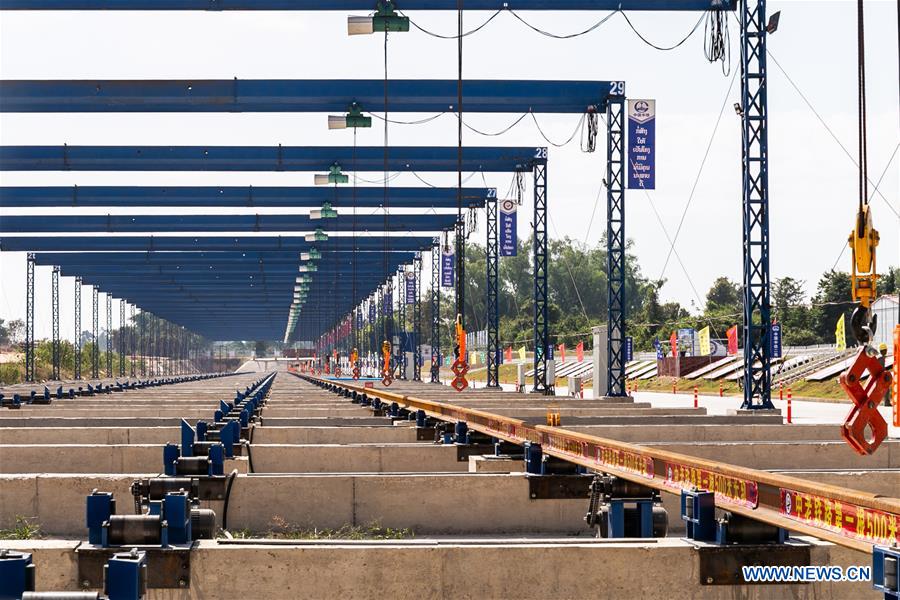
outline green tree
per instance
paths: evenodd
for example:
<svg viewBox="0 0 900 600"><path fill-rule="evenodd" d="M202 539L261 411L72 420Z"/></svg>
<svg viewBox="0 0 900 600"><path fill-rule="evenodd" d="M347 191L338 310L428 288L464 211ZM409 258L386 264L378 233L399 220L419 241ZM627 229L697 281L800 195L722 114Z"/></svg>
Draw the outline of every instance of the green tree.
<svg viewBox="0 0 900 600"><path fill-rule="evenodd" d="M834 335L836 324L841 315L845 315L845 322L849 329L849 321L854 305L851 299L851 285L849 273L840 271L828 271L823 274L818 283L816 294L813 299L811 327L817 337L819 343L835 343Z"/></svg>
<svg viewBox="0 0 900 600"><path fill-rule="evenodd" d="M791 277L784 277L773 281L772 287L773 317L783 325L783 337L785 345L808 345L819 343L819 339L811 327L811 311L806 302L806 295L804 289L805 282Z"/></svg>

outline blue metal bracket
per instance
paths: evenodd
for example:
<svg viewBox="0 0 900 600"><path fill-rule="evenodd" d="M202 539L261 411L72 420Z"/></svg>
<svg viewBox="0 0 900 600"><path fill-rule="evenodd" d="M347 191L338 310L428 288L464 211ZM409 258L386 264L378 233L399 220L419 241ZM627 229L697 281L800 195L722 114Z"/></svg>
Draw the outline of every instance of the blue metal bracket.
<svg viewBox="0 0 900 600"><path fill-rule="evenodd" d="M31 554L18 552L6 549L0 549L0 600L19 600L25 592L35 590L35 573Z"/></svg>
<svg viewBox="0 0 900 600"><path fill-rule="evenodd" d="M872 576L873 588L884 594L884 600L900 600L900 578L898 578L898 565L900 565L900 548L896 547L875 546L873 550Z"/></svg>
<svg viewBox="0 0 900 600"><path fill-rule="evenodd" d="M104 568L104 591L109 600L141 600L146 597L148 580L147 571L147 561L146 552L133 549L129 552L115 553Z"/></svg>
<svg viewBox="0 0 900 600"><path fill-rule="evenodd" d="M717 536L717 527L715 513L715 501L714 492L682 490L681 497L681 518L686 524L686 537L691 540L709 542L715 541Z"/></svg>

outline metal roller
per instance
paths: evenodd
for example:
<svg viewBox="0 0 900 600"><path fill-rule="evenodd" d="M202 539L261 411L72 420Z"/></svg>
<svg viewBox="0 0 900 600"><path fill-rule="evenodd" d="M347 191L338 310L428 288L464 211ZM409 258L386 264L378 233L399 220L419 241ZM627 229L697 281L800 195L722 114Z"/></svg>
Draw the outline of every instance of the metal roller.
<svg viewBox="0 0 900 600"><path fill-rule="evenodd" d="M113 546L134 545L160 545L162 536L162 521L159 515L111 515L109 519L108 534L108 543Z"/></svg>
<svg viewBox="0 0 900 600"><path fill-rule="evenodd" d="M207 475L209 471L209 459L205 456L197 456L195 457L181 457L177 462L177 475Z"/></svg>
<svg viewBox="0 0 900 600"><path fill-rule="evenodd" d="M217 527L216 513L210 509L202 509L196 508L191 510L191 525L192 537L195 539L214 539Z"/></svg>
<svg viewBox="0 0 900 600"><path fill-rule="evenodd" d="M173 477L165 478L160 477L137 480L132 484L132 494L141 497L151 500L161 500L168 493L183 490L189 492L190 497L197 497L199 494L199 480L185 477Z"/></svg>

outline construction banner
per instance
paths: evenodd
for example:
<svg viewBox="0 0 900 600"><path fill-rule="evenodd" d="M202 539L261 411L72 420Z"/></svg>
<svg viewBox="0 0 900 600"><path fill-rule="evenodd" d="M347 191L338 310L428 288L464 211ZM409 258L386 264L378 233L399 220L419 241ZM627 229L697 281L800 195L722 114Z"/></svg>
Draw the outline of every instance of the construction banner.
<svg viewBox="0 0 900 600"><path fill-rule="evenodd" d="M584 360L584 346L583 342L579 342L576 347L576 354L577 362L583 362Z"/></svg>
<svg viewBox="0 0 900 600"><path fill-rule="evenodd" d="M708 356L711 354L710 333L709 325L698 331L699 343L699 352L701 356Z"/></svg>
<svg viewBox="0 0 900 600"><path fill-rule="evenodd" d="M560 344L559 347L559 351L561 356L561 360L563 364L564 362L565 364L566 356L565 354L566 348L565 344Z"/></svg>
<svg viewBox="0 0 900 600"><path fill-rule="evenodd" d="M837 322L835 331L836 345L836 349L840 351L846 350L847 346L846 345L845 318L843 313Z"/></svg>
<svg viewBox="0 0 900 600"><path fill-rule="evenodd" d="M527 347L523 346L518 350L518 354L520 361L525 361L527 357L526 356L526 348Z"/></svg>
<svg viewBox="0 0 900 600"><path fill-rule="evenodd" d="M738 328L736 324L730 328L726 331L727 339L727 355L737 355L738 351Z"/></svg>
<svg viewBox="0 0 900 600"><path fill-rule="evenodd" d="M506 362L511 362L513 359L513 350L511 346L509 346L505 349L504 354L505 363Z"/></svg>

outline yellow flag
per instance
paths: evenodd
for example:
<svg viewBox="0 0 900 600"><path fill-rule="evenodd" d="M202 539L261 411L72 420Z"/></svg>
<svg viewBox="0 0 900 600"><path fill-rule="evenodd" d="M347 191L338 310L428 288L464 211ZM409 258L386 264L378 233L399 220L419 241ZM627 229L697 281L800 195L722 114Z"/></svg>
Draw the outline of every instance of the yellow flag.
<svg viewBox="0 0 900 600"><path fill-rule="evenodd" d="M836 342L836 346L837 350L841 351L846 350L845 316L842 314L837 323L835 331Z"/></svg>
<svg viewBox="0 0 900 600"><path fill-rule="evenodd" d="M526 347L522 346L518 351L519 358L522 362L526 360Z"/></svg>
<svg viewBox="0 0 900 600"><path fill-rule="evenodd" d="M710 333L709 325L698 331L699 341L699 350L701 356L708 356L711 354Z"/></svg>
<svg viewBox="0 0 900 600"><path fill-rule="evenodd" d="M478 356L477 352L471 352L470 355L470 362L469 360L470 365L476 365L478 362Z"/></svg>

